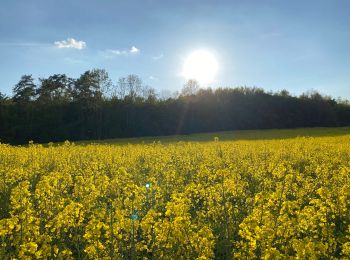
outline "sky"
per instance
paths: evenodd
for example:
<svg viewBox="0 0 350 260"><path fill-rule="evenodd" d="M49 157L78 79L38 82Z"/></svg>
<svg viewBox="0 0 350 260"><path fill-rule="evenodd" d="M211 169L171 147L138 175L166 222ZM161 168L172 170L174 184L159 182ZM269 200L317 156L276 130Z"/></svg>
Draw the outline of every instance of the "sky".
<svg viewBox="0 0 350 260"><path fill-rule="evenodd" d="M291 93L297 95L312 89L334 97L350 98L350 1L346 0L275 0L238 0L222 1L206 0L178 1L156 0L59 0L1 0L0 13L0 92L10 95L13 87L23 74L31 74L36 78L47 77L56 73L63 73L75 78L87 70L95 68L106 69L114 83L120 77L130 74L138 74L146 84L153 87L160 92L165 90L174 91L180 90L185 81L182 71L186 57L196 50L207 50L215 56L218 66L218 71L213 82L203 87L254 86L274 91L286 89Z"/></svg>

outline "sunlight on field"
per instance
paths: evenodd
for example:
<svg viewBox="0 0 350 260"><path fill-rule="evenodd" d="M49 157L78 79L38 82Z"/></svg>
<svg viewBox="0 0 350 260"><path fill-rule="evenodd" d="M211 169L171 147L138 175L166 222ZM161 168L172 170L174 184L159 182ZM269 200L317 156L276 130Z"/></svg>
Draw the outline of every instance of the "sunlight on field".
<svg viewBox="0 0 350 260"><path fill-rule="evenodd" d="M335 137L297 138L274 140L221 141L220 137L214 141L200 143L184 142L164 144L102 145L77 145L67 142L63 145L46 147L31 144L27 147L0 146L0 208L0 259L19 258L85 258L97 259L102 258L185 259L264 258L295 257L302 259L336 257L350 258L350 152L349 147L350 135Z"/></svg>

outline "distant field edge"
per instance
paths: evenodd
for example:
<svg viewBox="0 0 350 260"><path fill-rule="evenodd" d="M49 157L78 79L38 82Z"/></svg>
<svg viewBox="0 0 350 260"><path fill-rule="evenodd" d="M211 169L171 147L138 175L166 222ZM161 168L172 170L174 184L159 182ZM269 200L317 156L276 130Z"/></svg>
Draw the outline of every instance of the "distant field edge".
<svg viewBox="0 0 350 260"><path fill-rule="evenodd" d="M190 142L202 142L218 140L220 141L241 140L258 140L281 139L286 139L300 137L312 137L333 136L337 136L350 134L350 126L346 126L344 127L318 127L302 128L280 129L243 130L238 130L217 132L201 133L187 134L163 136L150 136L142 137L120 138L97 140L88 140L76 141L77 144L90 144L94 143L103 144L137 144L159 142L164 143L181 142L179 141Z"/></svg>

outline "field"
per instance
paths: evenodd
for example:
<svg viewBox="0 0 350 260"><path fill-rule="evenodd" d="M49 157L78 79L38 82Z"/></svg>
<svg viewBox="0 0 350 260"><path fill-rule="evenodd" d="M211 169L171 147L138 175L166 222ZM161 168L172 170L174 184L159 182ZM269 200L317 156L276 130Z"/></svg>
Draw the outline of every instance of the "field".
<svg viewBox="0 0 350 260"><path fill-rule="evenodd" d="M350 128L312 129L245 131L196 135L192 136L113 140L106 144L76 144L67 142L59 145L42 145L30 144L25 147L0 144L0 259L56 258L61 259L213 259L250 259L259 258L272 259L287 258L310 259L350 258Z"/></svg>
<svg viewBox="0 0 350 260"><path fill-rule="evenodd" d="M126 138L97 140L92 143L107 144L140 144L144 143L147 144L155 142L167 143L171 143L184 141L189 142L204 142L213 141L215 137L218 137L220 141L247 140L261 140L284 139L299 137L311 137L334 136L338 136L350 134L350 126L346 127L323 127L306 128L284 129L260 130L245 130L229 131L183 135L164 136L148 137ZM79 144L91 144L91 141L80 141Z"/></svg>

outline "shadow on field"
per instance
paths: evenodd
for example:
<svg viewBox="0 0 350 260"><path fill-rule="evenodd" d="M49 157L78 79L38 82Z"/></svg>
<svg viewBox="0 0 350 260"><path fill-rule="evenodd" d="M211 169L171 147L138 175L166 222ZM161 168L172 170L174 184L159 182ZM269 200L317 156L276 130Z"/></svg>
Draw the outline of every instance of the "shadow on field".
<svg viewBox="0 0 350 260"><path fill-rule="evenodd" d="M204 133L185 135L164 136L148 137L127 138L113 139L81 141L75 143L80 144L89 144L93 143L104 144L134 144L151 143L160 141L162 143L170 143L182 141L189 142L200 142L213 141L217 137L220 141L245 140L260 140L283 139L302 137L311 137L334 136L338 136L350 134L350 126L345 127L330 128L326 127L308 128L284 129L258 130L243 130L231 131L208 133Z"/></svg>

